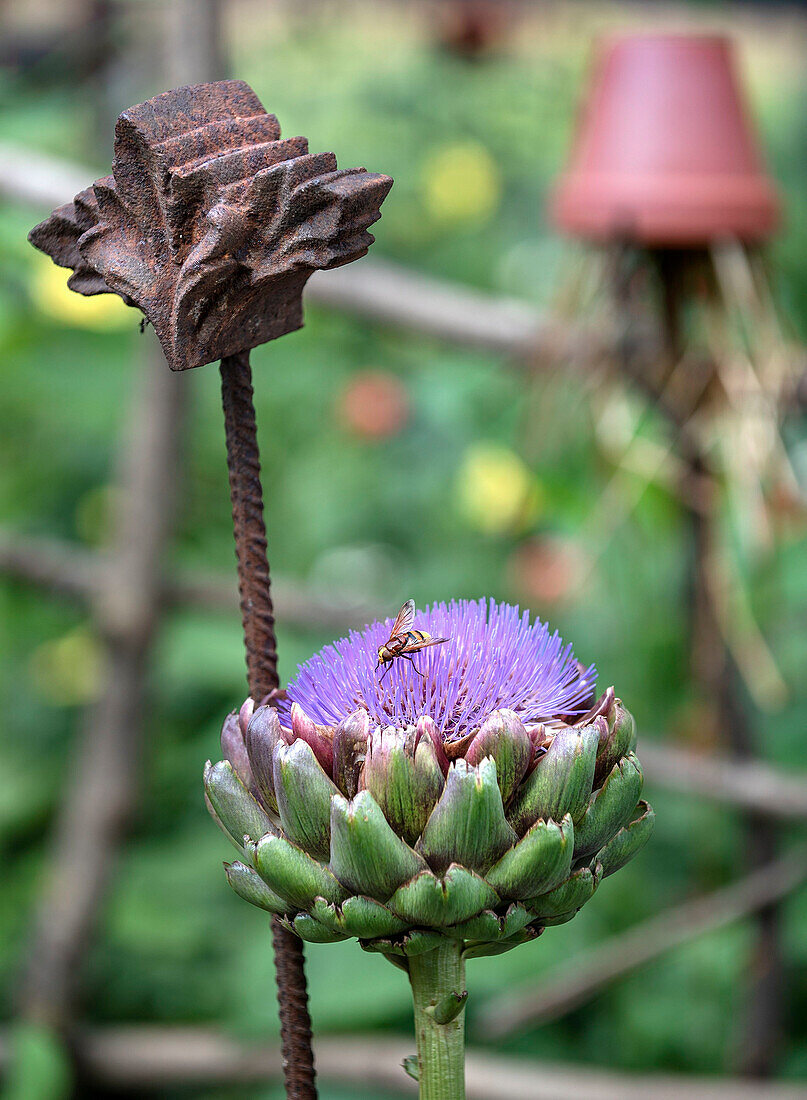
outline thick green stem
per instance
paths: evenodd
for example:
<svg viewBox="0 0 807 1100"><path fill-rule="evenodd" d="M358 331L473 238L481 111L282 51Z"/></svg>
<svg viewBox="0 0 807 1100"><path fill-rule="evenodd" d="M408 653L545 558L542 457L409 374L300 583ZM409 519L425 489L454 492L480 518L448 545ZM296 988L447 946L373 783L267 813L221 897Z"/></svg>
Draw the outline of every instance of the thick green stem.
<svg viewBox="0 0 807 1100"><path fill-rule="evenodd" d="M408 958L409 975L413 993L415 1030L417 1039L420 1100L464 1100L464 1007L465 991L462 943L446 940L443 945L432 951ZM450 1012L448 1006L454 1000L460 1010L448 1022L440 1023Z"/></svg>

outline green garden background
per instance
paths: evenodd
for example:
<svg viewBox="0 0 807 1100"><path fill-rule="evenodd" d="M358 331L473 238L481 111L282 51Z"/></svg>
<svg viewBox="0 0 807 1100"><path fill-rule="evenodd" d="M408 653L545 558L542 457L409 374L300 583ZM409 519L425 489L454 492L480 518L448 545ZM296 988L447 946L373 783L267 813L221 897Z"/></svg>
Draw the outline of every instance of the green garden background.
<svg viewBox="0 0 807 1100"><path fill-rule="evenodd" d="M554 625L633 709L642 737L709 754L721 738L692 682L687 630L688 525L679 498L656 478L612 530L599 503L616 470L604 405L662 446L668 429L631 387L563 360L528 364L310 304L303 330L255 351L253 361L272 569L278 583L280 678L337 634L351 603L387 616L411 595L419 602L486 595L518 602ZM440 5L395 3L269 4L236 0L225 11L226 69L249 82L289 135L305 133L313 150L334 149L342 166L359 164L394 177L370 258L559 315L586 251L556 234L547 214L550 189L564 162L595 36L612 30L681 27L729 32L786 217L765 255L779 315L794 344L807 337L807 193L805 189L807 17L802 9L747 5L527 4L496 26L490 46L469 58L441 37ZM92 1025L204 1025L246 1041L273 1042L277 1029L269 921L228 890L220 865L231 853L204 810L200 776L226 713L244 699L245 687L217 371L209 366L181 377L187 397L175 522L165 564L171 575L214 574L233 586L232 610L187 603L166 607L150 658L139 802L82 968L82 1020ZM513 952L469 965L468 1034L472 1048L529 1061L643 1072L734 1074L756 926L748 917L687 942L604 987L578 1009L494 1042L486 1033L485 1013L495 996L540 984L583 951L670 907L733 882L749 870L741 814L724 803L656 786L650 776L645 790L658 815L653 842L572 922ZM51 206L6 195L0 203L0 521L4 538L45 539L89 552L109 542L118 457L151 337L116 299L82 300L64 289L67 274L28 246L26 234ZM60 792L73 777L71 747L105 680L104 649L87 606L4 569L0 578L0 851L0 1012L8 1035ZM113 4L115 65L81 64L81 5L9 5L0 73L0 142L106 173L117 111L161 91L159 3ZM757 758L795 777L803 774L807 741L805 512L784 508L774 512L771 550L755 556L736 548L738 579L786 689L776 705L751 707ZM349 943L306 947L315 1035L408 1035L412 1015L404 975ZM794 1082L807 1078L807 891L793 891L778 908L785 981L773 1073ZM280 1086L165 1088L153 1095L278 1097ZM807 477L807 438L797 410L782 429L794 467ZM282 592L305 592L325 616L284 616ZM782 852L799 843L799 822L780 826ZM324 1083L324 1098L358 1096L357 1088ZM637 487L630 472L620 482L628 498Z"/></svg>

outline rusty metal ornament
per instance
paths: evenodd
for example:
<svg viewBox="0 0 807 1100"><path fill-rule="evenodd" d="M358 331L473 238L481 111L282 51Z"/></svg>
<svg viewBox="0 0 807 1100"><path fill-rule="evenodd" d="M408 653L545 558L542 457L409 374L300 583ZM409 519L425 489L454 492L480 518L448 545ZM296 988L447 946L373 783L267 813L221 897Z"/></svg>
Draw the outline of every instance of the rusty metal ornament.
<svg viewBox="0 0 807 1100"><path fill-rule="evenodd" d="M67 284L80 294L117 293L129 305L139 308L155 329L171 370L185 370L220 358L226 444L250 695L257 701L278 688L277 657L249 350L302 326L302 289L313 270L340 266L364 255L374 239L367 229L377 220L392 179L357 168L338 171L333 153L309 154L306 138L281 139L277 118L267 113L250 87L242 81L222 81L171 90L123 113L117 121L112 175L97 181L31 231L29 241L60 265L74 270ZM317 1094L301 941L274 920L273 930L285 1082L289 1100L315 1100Z"/></svg>
<svg viewBox="0 0 807 1100"><path fill-rule="evenodd" d="M302 290L313 270L340 266L364 255L374 239L367 229L377 220L392 179L357 168L338 170L334 153L309 154L305 137L280 138L280 125L243 81L223 81L175 89L125 111L117 121L112 175L98 180L30 232L29 241L60 265L74 269L67 285L83 295L113 292L141 310L155 329L171 369L184 370L250 349L302 326Z"/></svg>

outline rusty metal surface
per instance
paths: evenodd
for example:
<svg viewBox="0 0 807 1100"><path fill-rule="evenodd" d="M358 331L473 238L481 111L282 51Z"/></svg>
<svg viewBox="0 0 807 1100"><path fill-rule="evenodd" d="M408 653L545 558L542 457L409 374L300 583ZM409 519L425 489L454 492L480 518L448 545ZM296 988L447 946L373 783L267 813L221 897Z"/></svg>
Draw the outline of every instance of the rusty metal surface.
<svg viewBox="0 0 807 1100"><path fill-rule="evenodd" d="M69 287L85 295L112 292L142 311L154 327L170 367L182 371L221 358L222 391L234 529L250 694L257 700L278 688L277 659L249 350L302 326L302 290L313 270L340 266L364 255L374 239L367 228L376 221L393 180L358 168L339 171L333 153L309 154L306 138L280 139L280 127L244 81L221 81L175 89L129 109L117 121L112 175L95 182L30 232L29 240L61 266L72 268ZM273 929L286 1089L291 1100L317 1100L302 943L274 921Z"/></svg>
<svg viewBox="0 0 807 1100"><path fill-rule="evenodd" d="M255 412L252 397L251 371L248 351L222 360L220 367L229 476L239 582L239 590L247 660L249 693L257 701L278 687L274 610L271 595Z"/></svg>
<svg viewBox="0 0 807 1100"><path fill-rule="evenodd" d="M282 925L277 917L272 918L272 929L281 1031L281 1048L286 1092L290 1100L317 1100L316 1077L312 1051L312 1034L307 998L307 989L304 966L304 950L302 940Z"/></svg>
<svg viewBox="0 0 807 1100"><path fill-rule="evenodd" d="M74 269L68 285L81 294L113 292L142 310L155 329L171 369L183 370L247 350L302 326L302 289L314 269L337 267L364 255L374 239L367 229L380 217L380 206L393 183L391 178L356 168L338 170L334 153L309 154L305 137L281 140L278 120L266 111L250 87L242 81L223 81L172 90L125 111L117 121L112 175L97 181L31 231L30 241L60 265Z"/></svg>
<svg viewBox="0 0 807 1100"><path fill-rule="evenodd" d="M220 367L231 499L250 695L258 701L278 687L276 640L264 518L257 431L248 351L222 360ZM272 931L281 1026L281 1044L287 1095L294 1100L316 1100L315 1073L302 941L272 918Z"/></svg>

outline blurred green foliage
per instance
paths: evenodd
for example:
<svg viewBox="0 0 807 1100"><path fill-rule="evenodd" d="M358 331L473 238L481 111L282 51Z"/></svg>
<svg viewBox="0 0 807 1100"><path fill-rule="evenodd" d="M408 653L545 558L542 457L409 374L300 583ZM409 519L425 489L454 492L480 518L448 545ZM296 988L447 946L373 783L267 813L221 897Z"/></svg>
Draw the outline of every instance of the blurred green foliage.
<svg viewBox="0 0 807 1100"><path fill-rule="evenodd" d="M389 611L411 594L419 601L486 594L524 601L509 567L515 548L533 532L579 533L613 471L596 444L588 392L574 374L531 382L496 356L471 353L309 308L305 330L258 350L253 357L273 569L278 575L360 593ZM545 198L566 150L588 49L588 29L536 24L473 64L438 50L422 23L378 4L369 20L321 4L313 19L286 9L232 25L234 72L249 81L289 134L306 133L313 149L336 149L341 165L364 164L396 178L372 252L442 277L547 305L570 268L569 250L546 227ZM94 1021L215 1022L241 1036L260 1038L277 1030L268 921L228 891L219 863L231 853L203 810L200 778L204 758L216 755L220 720L245 694L238 619L186 608L167 616L154 656L142 805L86 968L87 1014ZM42 260L24 241L29 226L48 212L7 204L0 211L0 512L8 528L94 544L103 542L110 483L143 345L133 313L124 330L95 331L44 311ZM692 724L686 636L686 526L675 498L654 486L606 547L586 528L584 550L598 559L592 580L557 606L533 602L624 697L649 735ZM0 835L5 867L0 902L0 1005L8 1017L53 813L81 710L58 696L49 642L92 634L83 614L46 595L4 580L0 586L0 679L4 702ZM716 1072L729 1067L752 932L742 924L691 944L601 993L592 1004L501 1047L521 1054L635 1068ZM475 961L469 968L469 1032L476 1043L475 1009L489 993L534 980L580 949L689 895L728 882L744 869L737 816L696 799L649 790L657 812L657 836L639 859L606 884L577 920L508 955ZM784 30L747 51L755 105L787 207L787 226L770 253L780 303L798 334L807 336L807 200L804 188L805 95ZM785 712L755 715L759 756L794 770L802 767L807 699L802 675L807 645L797 622L807 603L803 531L785 529L773 557L754 565L747 578L757 614L791 692ZM217 372L208 367L183 377L192 402L172 565L234 571ZM0 74L0 138L104 167L110 138L94 142L94 93L84 82L50 79L46 61L29 72ZM318 1032L410 1027L409 996L401 973L350 943L308 948L312 1015ZM526 525L493 533L477 530L458 506L457 481L467 449L479 441L501 444L529 461L542 504ZM350 433L338 408L357 370L387 371L404 386L411 413L401 434L374 442ZM807 1074L807 895L785 904L789 1032L780 1060L783 1075ZM328 639L328 633L292 629L280 622L281 677ZM93 646L67 645L67 678L82 677ZM469 175L486 194L444 201ZM463 178L450 179L452 147L463 150ZM48 1050L31 1050L48 1073ZM806 445L790 431L802 465ZM143 85L132 101L162 89Z"/></svg>

